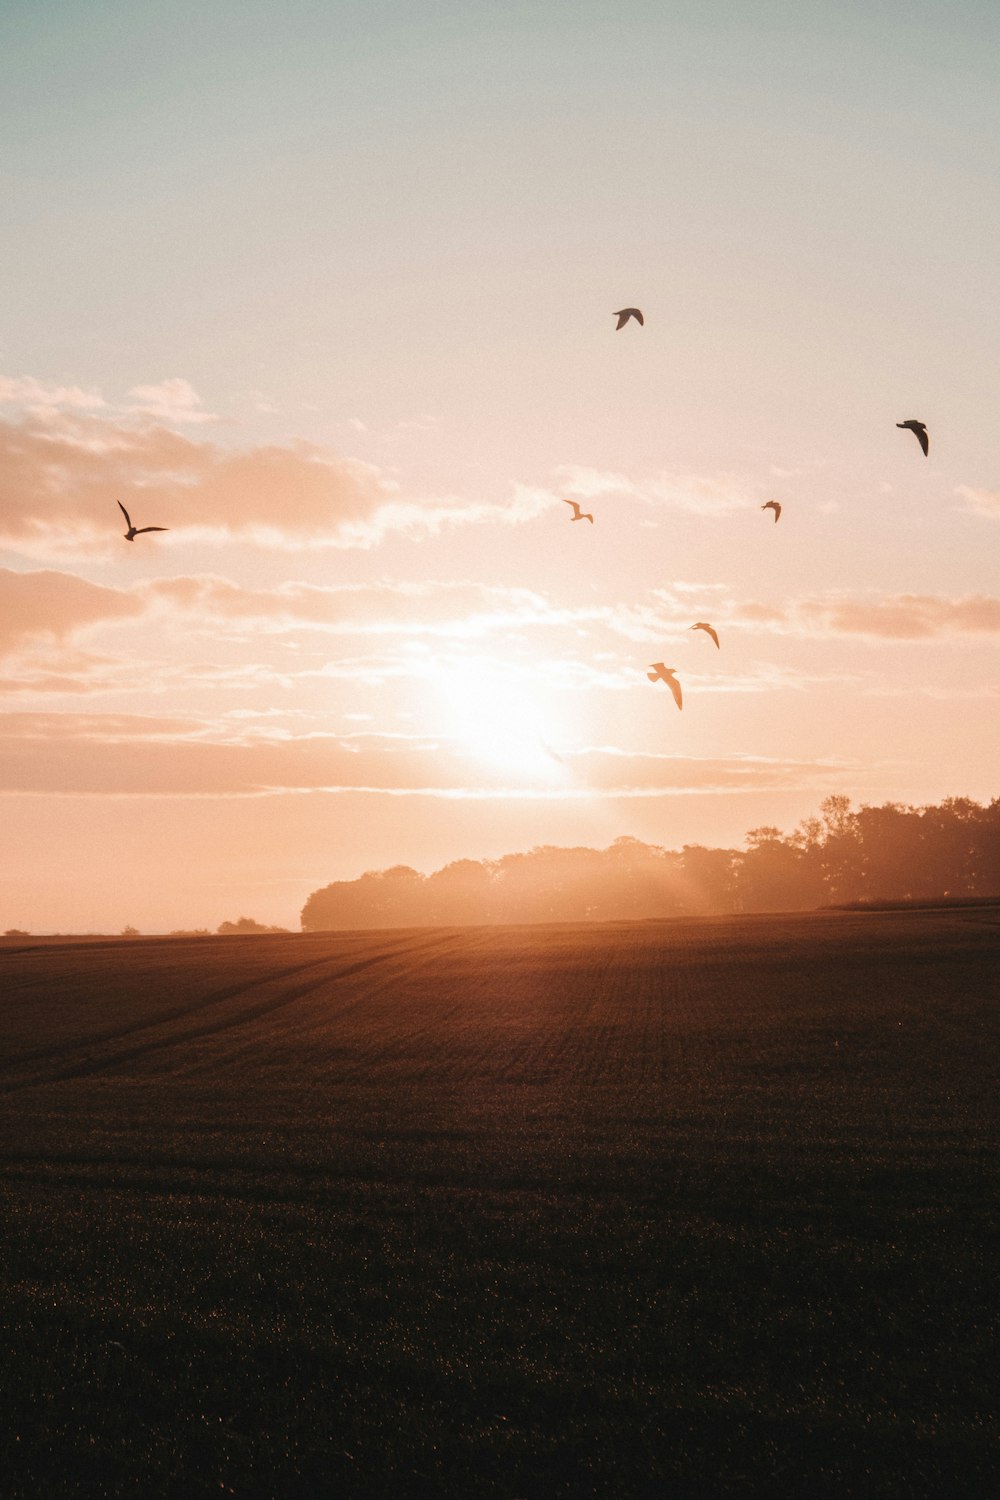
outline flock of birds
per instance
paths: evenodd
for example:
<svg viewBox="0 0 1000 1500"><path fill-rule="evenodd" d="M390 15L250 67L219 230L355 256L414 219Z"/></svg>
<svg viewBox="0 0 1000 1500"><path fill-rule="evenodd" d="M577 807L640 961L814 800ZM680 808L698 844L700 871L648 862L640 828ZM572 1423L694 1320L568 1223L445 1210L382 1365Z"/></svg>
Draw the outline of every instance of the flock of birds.
<svg viewBox="0 0 1000 1500"><path fill-rule="evenodd" d="M682 709L683 703L682 687L676 676L676 669L668 667L662 662L651 663L646 675L651 682L661 681L670 689L678 710ZM929 452L929 442L926 425L917 419L909 419L895 425L900 428L913 431L926 457ZM642 311L635 307L626 307L612 314L617 318L616 331L622 329L633 317L640 326L645 326ZM587 520L594 525L594 514L583 512L576 500L564 499L564 503L572 507L571 521ZM701 630L709 636L718 650L720 645L717 631L709 622L699 621L688 628L692 630ZM765 502L760 508L765 511L772 510L775 524L780 520L782 507L780 502L772 499Z"/></svg>
<svg viewBox="0 0 1000 1500"><path fill-rule="evenodd" d="M651 663L646 675L651 682L662 681L669 687L678 709L682 709L683 699L681 684L676 677L676 669L668 667L662 662ZM896 424L897 428L913 431L925 456L929 455L929 441L926 424L918 419L908 419ZM138 535L169 530L165 527L155 526L135 527L122 501L117 501L126 521L128 529L124 535L130 543ZM644 327L644 318L640 308L626 307L612 314L617 318L616 331L620 330L632 319ZM577 501L564 498L564 503L572 508L571 522L585 520L594 525L593 513L584 512ZM717 631L709 622L699 621L688 628L706 632L718 649L720 645ZM779 521L782 510L781 503L771 498L759 508L773 511L775 525Z"/></svg>

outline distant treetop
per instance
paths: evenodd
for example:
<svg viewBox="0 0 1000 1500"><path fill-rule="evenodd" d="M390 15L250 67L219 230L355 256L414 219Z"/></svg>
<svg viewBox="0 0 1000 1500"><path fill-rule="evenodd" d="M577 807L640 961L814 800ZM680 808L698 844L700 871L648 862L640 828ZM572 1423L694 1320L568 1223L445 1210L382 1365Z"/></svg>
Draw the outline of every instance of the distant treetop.
<svg viewBox="0 0 1000 1500"><path fill-rule="evenodd" d="M679 852L624 836L604 850L543 846L493 860L458 860L427 876L405 865L365 873L356 880L335 882L309 896L300 918L305 931L513 923L633 920L716 913L808 910L851 901L918 903L937 899L1000 898L1000 797L984 807L966 798L948 798L938 806L915 807L892 803L853 809L849 798L839 793L823 800L819 815L803 820L790 835L769 824L748 831L744 850L687 845ZM259 926L224 924L220 931L259 931Z"/></svg>
<svg viewBox="0 0 1000 1500"><path fill-rule="evenodd" d="M271 926L260 923L253 919L242 916L235 922L227 921L222 922L217 929L217 933L221 935L233 935L277 933L286 933L291 930L280 926Z"/></svg>

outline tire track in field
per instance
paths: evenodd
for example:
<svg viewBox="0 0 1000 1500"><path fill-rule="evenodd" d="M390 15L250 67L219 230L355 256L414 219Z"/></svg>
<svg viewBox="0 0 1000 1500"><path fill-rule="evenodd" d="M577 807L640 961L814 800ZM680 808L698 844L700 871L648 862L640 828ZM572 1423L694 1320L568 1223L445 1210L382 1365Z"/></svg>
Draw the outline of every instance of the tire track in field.
<svg viewBox="0 0 1000 1500"><path fill-rule="evenodd" d="M16 1071L25 1064L49 1059L69 1053L119 1040L146 1030L150 1030L237 998L250 991L331 962L331 955L327 953L322 956L224 986L195 1001L166 1009L116 1028L100 1031L20 1054L0 1066L0 1075ZM398 951L405 951L407 945L405 940L383 950L388 958ZM70 945L63 945L59 951L63 953Z"/></svg>
<svg viewBox="0 0 1000 1500"><path fill-rule="evenodd" d="M225 986L196 1001L167 1009L117 1028L91 1034L84 1038L75 1038L50 1046L23 1053L0 1067L0 1074L9 1073L28 1063L48 1060L67 1053L119 1040L142 1031L152 1029L238 997L252 989L286 978L329 961L329 954L320 959L314 959L243 982Z"/></svg>
<svg viewBox="0 0 1000 1500"><path fill-rule="evenodd" d="M282 1038L293 1037L292 1046L308 1045L314 1059L323 1058L326 1077L335 1075L339 1084L404 1067L407 1078L423 1077L430 1068L440 1070L452 1056L465 1008L461 978L454 975L448 961L460 955L459 976L464 975L469 955L483 946L483 939L452 929L412 950L405 968L379 974L349 995L340 996L336 1014L338 1034L331 1044L325 1023L321 1039L316 1030L317 1016L315 1005L304 1007L283 1022ZM429 991L424 971L431 969L434 980ZM246 1043L248 1053L254 1049L252 1038ZM363 1025L359 1028L358 1013L363 1011Z"/></svg>
<svg viewBox="0 0 1000 1500"><path fill-rule="evenodd" d="M403 941L390 948L311 978L276 997L221 1019L214 1017L205 1024L152 1039L109 1056L89 1057L54 1072L0 1083L0 1095L96 1074L155 1051L227 1031L284 1008L316 990L397 958L431 952L455 940L451 933L418 940ZM245 994L331 962L327 956L244 983L226 987L197 1002L105 1035L63 1044L29 1060L46 1061L72 1050L81 1051L145 1031L158 1029L172 1021L203 1012ZM5 1071L14 1071L30 1059L22 1057Z"/></svg>

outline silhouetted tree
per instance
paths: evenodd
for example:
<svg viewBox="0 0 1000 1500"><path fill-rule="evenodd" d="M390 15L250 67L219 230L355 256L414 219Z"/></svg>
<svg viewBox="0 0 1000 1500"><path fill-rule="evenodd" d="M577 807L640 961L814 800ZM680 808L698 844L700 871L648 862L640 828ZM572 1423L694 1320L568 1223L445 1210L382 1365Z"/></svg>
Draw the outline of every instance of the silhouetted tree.
<svg viewBox="0 0 1000 1500"><path fill-rule="evenodd" d="M241 917L236 922L224 921L217 929L217 933L221 935L238 935L272 933L284 933L290 930L279 926L268 926L246 917Z"/></svg>
<svg viewBox="0 0 1000 1500"><path fill-rule="evenodd" d="M424 903L428 921L443 925L480 925L495 920L494 912L498 880L497 871L491 863L463 859L449 864L426 878L423 889Z"/></svg>
<svg viewBox="0 0 1000 1500"><path fill-rule="evenodd" d="M800 910L844 902L1000 895L1000 798L984 808L966 798L950 798L936 807L913 808L893 803L854 809L845 795L825 797L818 816L804 819L789 836L771 824L749 830L744 851L685 845L680 853L624 836L604 850L542 846L489 861L459 860L426 877L407 865L366 873L356 880L335 882L309 896L302 912L302 928L312 930L460 924L635 919L704 912ZM223 923L222 931L262 929Z"/></svg>
<svg viewBox="0 0 1000 1500"><path fill-rule="evenodd" d="M750 911L772 911L806 909L816 906L822 897L821 889L810 892L803 880L807 865L804 850L792 840L785 840L777 827L767 825L749 831L747 836L748 849L737 862L737 880L743 909Z"/></svg>
<svg viewBox="0 0 1000 1500"><path fill-rule="evenodd" d="M694 913L730 912L741 909L741 899L737 883L737 862L740 857L734 849L707 848L699 845L684 845L681 855L681 885L684 910Z"/></svg>

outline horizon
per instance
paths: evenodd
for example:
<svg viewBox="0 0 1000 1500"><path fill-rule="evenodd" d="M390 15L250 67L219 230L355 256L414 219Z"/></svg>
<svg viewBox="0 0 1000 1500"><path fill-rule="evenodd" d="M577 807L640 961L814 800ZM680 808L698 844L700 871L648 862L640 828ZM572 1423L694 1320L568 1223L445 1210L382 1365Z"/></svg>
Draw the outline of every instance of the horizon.
<svg viewBox="0 0 1000 1500"><path fill-rule="evenodd" d="M214 926L86 931L0 929L0 938L94 938L199 937L391 930L399 928L581 923L588 926L610 922L797 915L824 910L905 909L996 904L1000 899L991 817L1000 812L1000 796L987 804L949 797L939 805L916 807L895 803L854 807L849 798L833 795L790 831L766 824L747 831L740 847L687 844L678 850L620 835L606 847L543 845L480 861L464 858L424 872L402 864L363 872L352 880L327 882L309 893L295 927L265 923L243 912ZM415 877L415 888L399 892L403 903L388 915L380 908L386 894L372 887L358 907L357 896L375 876ZM560 865L555 885L546 880L546 861L553 856L594 856L602 867L570 870L571 894L567 903L562 888L568 872ZM356 921L318 921L338 887ZM502 886L486 892L463 866L487 870ZM442 875L450 884L427 908L421 895ZM537 857L542 880L518 892L518 873L533 875ZM732 856L727 866L704 864L704 856ZM654 855L652 866L634 865L634 856ZM956 817L966 836L955 843ZM791 860L773 865L776 850ZM515 890L508 892L511 868Z"/></svg>
<svg viewBox="0 0 1000 1500"><path fill-rule="evenodd" d="M316 887L401 863L424 871L543 845L605 847L622 835L662 846L734 846L764 823L788 833L829 794L867 805L995 799L1000 443L994 424L996 214L989 191L1000 112L990 70L1000 15L977 3L878 14L824 0L806 16L779 0L736 22L724 6L518 6L487 20L449 2L418 19L401 6L224 4L212 10L11 5L0 20L0 114L11 163L0 332L0 787L7 830L0 926L44 933L215 927L242 914L288 928ZM677 671L684 708L646 672L658 660ZM135 525L170 528L125 542L121 503ZM927 422L929 456L900 422ZM633 306L645 317L616 330L614 310ZM595 517L574 525L565 498Z"/></svg>

